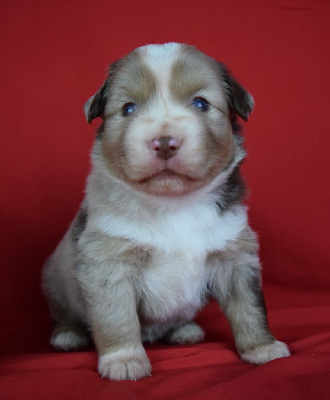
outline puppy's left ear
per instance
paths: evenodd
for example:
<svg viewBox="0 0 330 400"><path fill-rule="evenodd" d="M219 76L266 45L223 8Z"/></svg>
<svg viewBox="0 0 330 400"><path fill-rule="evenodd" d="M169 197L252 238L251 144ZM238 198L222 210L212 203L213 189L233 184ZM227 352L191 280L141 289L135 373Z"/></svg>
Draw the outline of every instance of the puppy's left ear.
<svg viewBox="0 0 330 400"><path fill-rule="evenodd" d="M223 63L219 63L220 71L221 75L224 85L225 94L229 105L232 110L244 120L247 121L250 114L253 109L254 105L254 101L252 96L231 76L227 68Z"/></svg>

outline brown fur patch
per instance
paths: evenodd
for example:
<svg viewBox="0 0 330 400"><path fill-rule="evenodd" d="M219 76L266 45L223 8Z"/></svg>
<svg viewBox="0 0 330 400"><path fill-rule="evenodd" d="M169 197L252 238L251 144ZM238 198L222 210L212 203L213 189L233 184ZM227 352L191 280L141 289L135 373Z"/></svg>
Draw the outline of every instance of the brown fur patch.
<svg viewBox="0 0 330 400"><path fill-rule="evenodd" d="M204 70L198 63L196 59L192 60L188 58L181 57L172 67L170 84L169 84L171 92L175 98L179 100L184 102L194 97L195 93L203 89L204 89L210 85L209 79L203 74Z"/></svg>
<svg viewBox="0 0 330 400"><path fill-rule="evenodd" d="M209 253L207 257L207 263L212 265L218 260L226 261L237 258L240 255L245 253L253 255L257 254L259 247L256 234L248 225L239 235L236 240L231 240L227 241L226 251L217 251Z"/></svg>
<svg viewBox="0 0 330 400"><path fill-rule="evenodd" d="M86 226L87 220L87 211L85 208L81 207L78 212L72 224L71 232L72 234L72 240L77 241L84 230Z"/></svg>
<svg viewBox="0 0 330 400"><path fill-rule="evenodd" d="M259 251L259 246L256 233L248 226L245 226L247 227L243 230L235 241L229 241L228 246L228 250L231 251L245 252L251 254L255 254Z"/></svg>
<svg viewBox="0 0 330 400"><path fill-rule="evenodd" d="M221 74L219 72L218 63L210 57L199 51L193 46L185 45L182 49L182 54L172 67L171 74L170 89L174 97L180 101L184 101L190 98L193 98L195 94L201 91L211 91L213 92L211 104L228 116L228 111L225 96L224 87Z"/></svg>
<svg viewBox="0 0 330 400"><path fill-rule="evenodd" d="M139 107L151 100L156 91L156 80L150 69L145 64L138 52L133 52L121 60L112 77L111 85L111 89L109 93L109 100L106 109L105 116L118 112L124 104L131 102L136 103Z"/></svg>
<svg viewBox="0 0 330 400"><path fill-rule="evenodd" d="M84 257L90 258L96 260L99 262L104 262L109 263L119 261L123 264L137 269L145 267L149 262L152 249L139 246L127 239L105 235L101 235L100 233L89 233L85 235L86 238L84 244L83 253ZM110 266L108 270L111 270Z"/></svg>

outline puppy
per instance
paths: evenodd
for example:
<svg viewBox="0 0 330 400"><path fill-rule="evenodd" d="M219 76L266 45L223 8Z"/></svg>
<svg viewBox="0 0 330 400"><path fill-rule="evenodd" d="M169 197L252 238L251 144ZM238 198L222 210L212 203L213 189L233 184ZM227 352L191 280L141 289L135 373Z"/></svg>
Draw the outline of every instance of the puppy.
<svg viewBox="0 0 330 400"><path fill-rule="evenodd" d="M92 170L88 178L85 198L67 233L45 265L43 271L43 286L55 324L51 339L52 346L60 350L74 350L87 345L90 331L99 354L98 369L101 376L114 380L137 379L150 375L151 367L142 342L163 339L170 343L194 343L203 340L204 332L192 319L211 296L216 299L230 323L241 359L254 364L261 364L277 358L289 356L288 346L276 340L269 330L262 292L257 237L248 225L247 210L242 201L245 191L239 169L245 155L236 117L247 120L253 106L253 99L230 75L224 66L191 46L174 43L162 45L148 45L137 49L113 64L103 87L84 105L88 123L98 117L103 118L92 151Z"/></svg>

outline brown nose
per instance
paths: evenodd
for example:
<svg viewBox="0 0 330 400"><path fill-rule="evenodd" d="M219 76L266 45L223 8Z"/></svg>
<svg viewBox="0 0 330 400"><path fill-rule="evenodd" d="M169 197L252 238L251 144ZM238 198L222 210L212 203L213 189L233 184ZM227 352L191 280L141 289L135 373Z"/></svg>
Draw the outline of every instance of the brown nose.
<svg viewBox="0 0 330 400"><path fill-rule="evenodd" d="M174 138L171 136L165 136L157 138L156 138L150 141L150 148L154 151L156 152L156 156L162 159L167 160L172 157L175 156L179 148L180 142L178 139Z"/></svg>

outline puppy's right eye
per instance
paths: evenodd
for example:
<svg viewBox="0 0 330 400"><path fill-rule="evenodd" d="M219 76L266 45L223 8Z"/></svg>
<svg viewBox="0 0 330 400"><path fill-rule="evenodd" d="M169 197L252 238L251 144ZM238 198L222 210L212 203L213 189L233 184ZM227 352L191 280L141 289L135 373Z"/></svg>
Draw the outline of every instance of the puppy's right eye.
<svg viewBox="0 0 330 400"><path fill-rule="evenodd" d="M122 115L125 117L132 115L136 110L137 109L137 105L134 103L126 103L122 108Z"/></svg>
<svg viewBox="0 0 330 400"><path fill-rule="evenodd" d="M193 99L192 103L193 107L194 107L200 111L205 112L209 109L209 104L207 100L201 97L196 97L198 98Z"/></svg>

